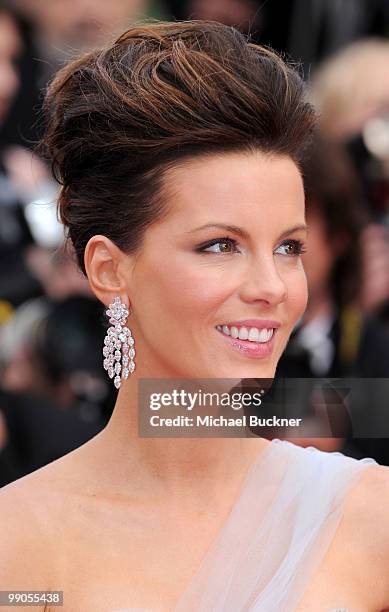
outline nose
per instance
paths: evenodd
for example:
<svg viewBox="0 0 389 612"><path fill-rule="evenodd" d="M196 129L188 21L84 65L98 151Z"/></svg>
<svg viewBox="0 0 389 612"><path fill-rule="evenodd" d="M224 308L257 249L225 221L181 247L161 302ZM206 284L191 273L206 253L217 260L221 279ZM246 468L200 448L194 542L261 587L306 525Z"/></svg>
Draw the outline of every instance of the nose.
<svg viewBox="0 0 389 612"><path fill-rule="evenodd" d="M273 255L266 257L262 256L259 262L257 258L247 267L244 280L240 287L240 296L242 300L249 303L254 302L262 302L266 305L273 306L283 302L287 299L288 295L287 285L277 269Z"/></svg>

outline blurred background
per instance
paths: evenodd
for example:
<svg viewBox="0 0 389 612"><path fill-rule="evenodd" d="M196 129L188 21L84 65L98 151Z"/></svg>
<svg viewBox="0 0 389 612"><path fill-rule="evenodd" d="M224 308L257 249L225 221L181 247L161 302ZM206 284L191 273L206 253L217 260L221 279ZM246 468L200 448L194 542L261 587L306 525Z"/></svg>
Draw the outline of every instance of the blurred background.
<svg viewBox="0 0 389 612"><path fill-rule="evenodd" d="M301 66L312 98L320 110L321 134L314 146L312 159L306 164L307 216L310 232L304 264L309 282L309 302L306 314L297 324L287 350L279 364L278 375L306 379L325 377L389 380L389 0L109 0L0 0L0 487L76 448L103 428L112 413L116 392L102 368L101 350L105 333L105 315L76 266L57 219L55 205L57 187L46 165L35 152L42 130L42 100L45 86L59 67L79 51L92 48L133 22L148 17L164 19L213 19L238 28L260 44L267 44ZM303 445L313 444L325 450L339 450L355 457L370 456L389 466L389 438L355 437L346 427L341 437L292 439ZM361 409L368 419L387 417L386 397L375 399L367 385Z"/></svg>

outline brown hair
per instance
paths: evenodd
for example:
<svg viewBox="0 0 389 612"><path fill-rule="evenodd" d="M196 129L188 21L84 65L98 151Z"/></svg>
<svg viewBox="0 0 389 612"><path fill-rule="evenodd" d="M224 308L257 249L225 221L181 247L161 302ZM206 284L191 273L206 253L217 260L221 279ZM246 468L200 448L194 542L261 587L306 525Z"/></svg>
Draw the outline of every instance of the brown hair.
<svg viewBox="0 0 389 612"><path fill-rule="evenodd" d="M144 230L168 209L163 194L163 179L166 170L183 162L189 157L220 152L260 150L264 152L289 155L298 165L316 122L314 110L306 100L304 84L297 72L272 51L251 43L234 28L208 21L182 22L157 22L133 26L110 45L84 55L62 69L48 88L46 99L49 121L44 144L53 164L54 174L62 185L59 201L59 213L74 247L80 267L85 274L83 258L86 243L95 234L104 234L125 252L134 251L140 246Z"/></svg>

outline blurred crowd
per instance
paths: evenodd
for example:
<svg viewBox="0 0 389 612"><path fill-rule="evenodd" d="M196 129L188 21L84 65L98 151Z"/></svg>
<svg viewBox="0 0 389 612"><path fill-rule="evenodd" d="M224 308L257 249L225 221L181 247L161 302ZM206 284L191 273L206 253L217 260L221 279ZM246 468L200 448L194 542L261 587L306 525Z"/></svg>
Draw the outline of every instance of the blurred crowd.
<svg viewBox="0 0 389 612"><path fill-rule="evenodd" d="M133 22L149 17L163 19L213 19L239 28L258 43L269 45L300 66L312 97L320 112L320 132L304 169L307 196L308 252L303 258L309 285L309 301L306 313L298 323L276 373L281 377L367 380L357 394L367 420L385 423L386 407L382 393L372 394L372 382L389 380L389 70L389 0L157 0L0 0L0 487L64 454L96 434L109 420L116 394L102 367L101 352L105 330L104 308L94 297L85 278L79 272L56 215L57 186L37 148L45 122L42 104L45 87L58 68L81 50L90 49ZM389 466L389 438L364 435L363 426L356 438L350 422L338 437L295 439L296 443L316 445L326 450L340 450L355 457L370 456ZM306 402L312 407L312 393Z"/></svg>

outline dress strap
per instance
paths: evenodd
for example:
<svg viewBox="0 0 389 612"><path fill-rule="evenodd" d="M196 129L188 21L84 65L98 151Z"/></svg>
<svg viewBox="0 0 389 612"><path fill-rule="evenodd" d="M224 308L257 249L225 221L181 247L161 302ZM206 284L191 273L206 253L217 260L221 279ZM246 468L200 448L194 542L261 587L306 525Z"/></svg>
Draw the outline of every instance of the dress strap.
<svg viewBox="0 0 389 612"><path fill-rule="evenodd" d="M308 585L309 581L329 547L341 518L346 494L363 469L377 462L370 458L356 460L337 452L325 452L312 447L303 448L284 440L274 439L250 468L241 490L230 514L191 582L175 607L174 612L224 612L237 611L268 612L273 609L279 612L290 612L296 608Z"/></svg>

